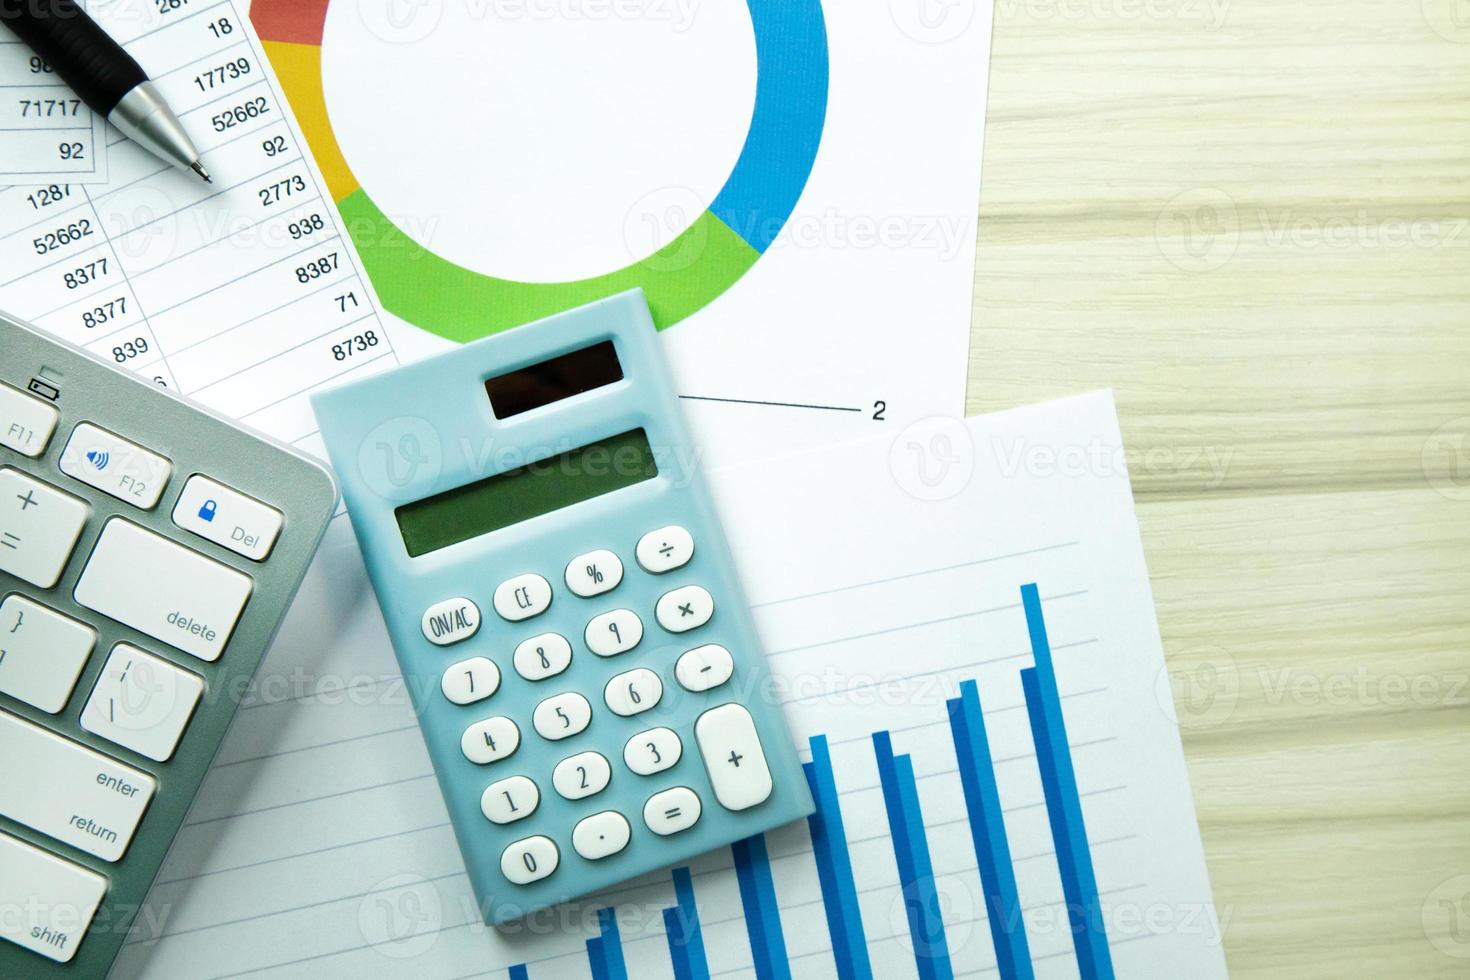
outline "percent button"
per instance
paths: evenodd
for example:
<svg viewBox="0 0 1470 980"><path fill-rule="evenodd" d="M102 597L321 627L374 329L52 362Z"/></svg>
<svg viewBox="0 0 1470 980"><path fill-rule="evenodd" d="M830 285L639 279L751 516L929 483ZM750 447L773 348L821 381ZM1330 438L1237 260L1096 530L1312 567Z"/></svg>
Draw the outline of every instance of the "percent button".
<svg viewBox="0 0 1470 980"><path fill-rule="evenodd" d="M570 591L579 597L588 598L611 591L619 585L623 577L623 564L616 554L607 550L598 550L581 555L571 561L567 567L565 575L566 583Z"/></svg>

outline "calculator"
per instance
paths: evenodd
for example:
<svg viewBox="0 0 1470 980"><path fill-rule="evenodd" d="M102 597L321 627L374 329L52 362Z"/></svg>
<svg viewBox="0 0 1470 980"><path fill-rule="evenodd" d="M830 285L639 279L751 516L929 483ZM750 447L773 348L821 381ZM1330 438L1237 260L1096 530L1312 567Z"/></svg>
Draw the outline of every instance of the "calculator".
<svg viewBox="0 0 1470 980"><path fill-rule="evenodd" d="M0 940L0 977L100 977L107 973L338 504L335 483L324 466L107 363L0 314Z"/></svg>
<svg viewBox="0 0 1470 980"><path fill-rule="evenodd" d="M724 536L705 486L647 305L635 290L313 396L313 404L405 678L481 911L488 922L499 926L811 814L813 805Z"/></svg>

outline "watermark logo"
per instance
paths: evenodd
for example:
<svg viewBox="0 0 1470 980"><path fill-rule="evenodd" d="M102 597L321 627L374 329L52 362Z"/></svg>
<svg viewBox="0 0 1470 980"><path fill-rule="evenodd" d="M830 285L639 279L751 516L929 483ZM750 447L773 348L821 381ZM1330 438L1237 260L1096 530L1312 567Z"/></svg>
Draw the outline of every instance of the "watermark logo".
<svg viewBox="0 0 1470 980"><path fill-rule="evenodd" d="M703 255L708 244L708 224L699 221L706 205L693 190L687 187L672 186L653 191L638 200L629 210L624 221L624 240L630 258L641 263L652 272L665 274L681 272L693 266Z"/></svg>
<svg viewBox="0 0 1470 980"><path fill-rule="evenodd" d="M380 955L394 959L410 959L426 953L434 946L443 923L442 900L433 883L419 875L403 874L383 880L363 897L358 909L358 925L364 940Z"/></svg>
<svg viewBox="0 0 1470 980"><path fill-rule="evenodd" d="M937 942L915 935L909 926L910 903L926 902L923 898L898 892L891 903L888 916L891 935L915 957L933 958L947 955L948 951L968 948L983 900L962 878L952 875L934 876L934 892L928 901L930 907L923 910L931 921L943 921L946 925Z"/></svg>
<svg viewBox="0 0 1470 980"><path fill-rule="evenodd" d="M1161 255L1181 270L1192 273L1210 272L1222 268L1234 257L1240 238L1240 219L1235 203L1229 194L1218 188L1196 188L1177 195L1164 206L1156 220L1155 239Z"/></svg>
<svg viewBox="0 0 1470 980"><path fill-rule="evenodd" d="M370 489L386 500L404 501L417 499L436 482L442 470L443 453L439 432L427 420L415 417L399 417L380 424L362 441L359 450L359 471Z"/></svg>
<svg viewBox="0 0 1470 980"><path fill-rule="evenodd" d="M1429 485L1448 500L1459 502L1470 501L1470 416L1464 416L1445 423L1426 439L1421 456L1422 471Z"/></svg>
<svg viewBox="0 0 1470 980"><path fill-rule="evenodd" d="M1421 7L1425 21L1433 31L1449 41L1462 44L1470 44L1470 0L1421 0Z"/></svg>
<svg viewBox="0 0 1470 980"><path fill-rule="evenodd" d="M1234 713L1240 697L1240 676L1234 659L1221 647L1208 647L1187 653L1164 665L1158 676L1155 691L1158 702L1166 716L1176 721L1182 731L1205 731L1224 725Z"/></svg>
<svg viewBox="0 0 1470 980"><path fill-rule="evenodd" d="M927 501L940 501L952 498L965 490L972 480L975 466L975 448L969 430L960 420L939 416L921 420L904 429L890 447L890 471L901 488L916 499Z"/></svg>
<svg viewBox="0 0 1470 980"><path fill-rule="evenodd" d="M918 42L928 44L942 44L955 40L964 34L974 24L978 4L967 0L889 0L890 14L895 24L905 35Z"/></svg>
<svg viewBox="0 0 1470 980"><path fill-rule="evenodd" d="M444 15L444 0L358 0L357 8L360 19L369 32L387 43L403 45L421 42L427 38L439 27Z"/></svg>
<svg viewBox="0 0 1470 980"><path fill-rule="evenodd" d="M1470 875L1459 875L1442 882L1432 890L1426 898L1421 909L1422 923L1425 936L1436 949L1448 956L1457 959L1470 960Z"/></svg>

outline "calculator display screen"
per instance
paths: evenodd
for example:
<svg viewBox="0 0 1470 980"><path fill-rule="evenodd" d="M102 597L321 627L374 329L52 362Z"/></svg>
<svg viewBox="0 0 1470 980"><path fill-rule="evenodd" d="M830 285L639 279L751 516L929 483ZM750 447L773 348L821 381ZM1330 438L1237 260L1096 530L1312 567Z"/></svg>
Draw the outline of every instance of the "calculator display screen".
<svg viewBox="0 0 1470 980"><path fill-rule="evenodd" d="M396 516L409 556L416 557L657 477L659 468L644 429L636 429L397 508Z"/></svg>
<svg viewBox="0 0 1470 980"><path fill-rule="evenodd" d="M624 376L613 342L605 341L600 343L490 379L485 383L493 411L497 418L506 419L617 382Z"/></svg>

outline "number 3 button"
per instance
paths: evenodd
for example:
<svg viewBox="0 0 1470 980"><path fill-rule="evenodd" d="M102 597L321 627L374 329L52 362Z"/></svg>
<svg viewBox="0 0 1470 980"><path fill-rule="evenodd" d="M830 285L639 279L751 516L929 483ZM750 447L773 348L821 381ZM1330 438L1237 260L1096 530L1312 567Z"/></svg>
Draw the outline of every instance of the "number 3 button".
<svg viewBox="0 0 1470 980"><path fill-rule="evenodd" d="M682 753L682 744L678 735L669 728L656 728L638 734L629 739L625 746L624 755L625 764L636 774L646 776L656 774L672 767L680 760Z"/></svg>

